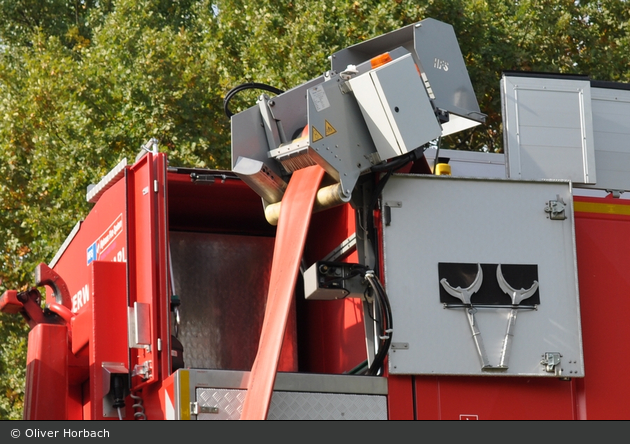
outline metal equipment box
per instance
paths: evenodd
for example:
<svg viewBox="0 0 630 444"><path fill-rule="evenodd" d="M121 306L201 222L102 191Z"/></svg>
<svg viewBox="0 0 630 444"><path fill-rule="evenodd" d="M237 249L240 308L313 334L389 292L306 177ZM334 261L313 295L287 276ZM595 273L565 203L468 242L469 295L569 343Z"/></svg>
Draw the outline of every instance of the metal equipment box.
<svg viewBox="0 0 630 444"><path fill-rule="evenodd" d="M440 136L442 129L435 117L435 113L411 55L407 54L399 59L350 80L353 91L381 159L388 159L411 151Z"/></svg>
<svg viewBox="0 0 630 444"><path fill-rule="evenodd" d="M462 179L439 176L414 176L396 175L391 178L383 193L383 248L385 279L395 321L392 346L389 356L389 374L493 375L571 377L584 376L571 189L570 182L491 180Z"/></svg>

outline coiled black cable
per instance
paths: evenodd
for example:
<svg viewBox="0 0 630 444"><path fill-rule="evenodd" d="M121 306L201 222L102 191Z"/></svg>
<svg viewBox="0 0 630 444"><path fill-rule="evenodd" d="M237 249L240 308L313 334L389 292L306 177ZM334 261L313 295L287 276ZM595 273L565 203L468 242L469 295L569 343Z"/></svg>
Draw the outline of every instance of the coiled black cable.
<svg viewBox="0 0 630 444"><path fill-rule="evenodd" d="M226 116L230 118L234 115L229 108L229 103L234 96L238 93L245 90L250 89L258 89L268 91L273 93L277 95L282 94L284 91L269 85L261 83L253 82L248 83L244 83L233 88L226 94L223 105Z"/></svg>
<svg viewBox="0 0 630 444"><path fill-rule="evenodd" d="M130 396L134 401L135 403L131 406L134 410L134 419L139 420L147 420L147 417L145 413L145 409L144 409L142 397L131 392Z"/></svg>

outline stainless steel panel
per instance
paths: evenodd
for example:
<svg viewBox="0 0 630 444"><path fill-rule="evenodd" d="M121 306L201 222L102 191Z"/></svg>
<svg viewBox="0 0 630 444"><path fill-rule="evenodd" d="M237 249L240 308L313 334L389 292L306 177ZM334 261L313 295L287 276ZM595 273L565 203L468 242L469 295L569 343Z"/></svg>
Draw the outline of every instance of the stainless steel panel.
<svg viewBox="0 0 630 444"><path fill-rule="evenodd" d="M347 394L335 393L319 393L274 391L269 408L268 419L273 420L387 420L387 404L385 396ZM201 413L197 416L197 420L235 420L240 419L246 391L242 390L209 388L209 389L197 389L197 400L199 407L217 407L217 413Z"/></svg>
<svg viewBox="0 0 630 444"><path fill-rule="evenodd" d="M433 176L398 176L391 177L383 193L383 201L402 202L401 206L391 210L391 223L383 228L385 283L393 311L394 323L393 342L409 343L408 349L393 349L389 355L389 369L392 374L510 375L579 377L584 375L581 335L571 190L569 182L528 182L508 180L479 180ZM461 308L444 308L440 295L439 263L491 264L527 264L536 266L540 302L536 310L519 310L518 321L512 324L511 350L507 370L481 370L480 359L465 310ZM509 307L478 308L475 318L491 365L498 366L512 313ZM566 205L566 220L551 220L545 210L547 202L563 198ZM563 355L559 372L547 372L541 361L546 352L558 352ZM483 278L486 283L496 279L496 265ZM484 296L483 288L470 299L474 303ZM530 288L531 282L514 287Z"/></svg>
<svg viewBox="0 0 630 444"><path fill-rule="evenodd" d="M321 393L274 392L271 401L268 419L273 420L387 420L387 402L385 396L359 395Z"/></svg>
<svg viewBox="0 0 630 444"><path fill-rule="evenodd" d="M186 367L244 370L250 370L257 351L264 313L274 242L273 238L263 237L202 233L170 232L170 241L176 292L181 298L181 322L179 338L184 347L184 359ZM291 361L297 363L295 311L289 319L286 340L293 345Z"/></svg>

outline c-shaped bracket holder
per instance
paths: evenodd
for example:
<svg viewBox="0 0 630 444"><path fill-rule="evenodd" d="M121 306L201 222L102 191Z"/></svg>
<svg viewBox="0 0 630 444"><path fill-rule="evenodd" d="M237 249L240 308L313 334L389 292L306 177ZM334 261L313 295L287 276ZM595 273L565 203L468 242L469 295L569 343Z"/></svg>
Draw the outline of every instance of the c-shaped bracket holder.
<svg viewBox="0 0 630 444"><path fill-rule="evenodd" d="M35 269L35 280L36 286L49 286L53 291L57 303L63 305L70 305L70 294L66 284L59 274L58 274L45 263L40 263Z"/></svg>

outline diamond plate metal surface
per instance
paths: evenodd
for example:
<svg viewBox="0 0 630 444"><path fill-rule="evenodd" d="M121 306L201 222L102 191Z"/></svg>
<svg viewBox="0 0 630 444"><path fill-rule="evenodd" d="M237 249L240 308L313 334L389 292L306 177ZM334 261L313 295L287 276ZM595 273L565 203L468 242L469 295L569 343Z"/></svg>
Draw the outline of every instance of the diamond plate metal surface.
<svg viewBox="0 0 630 444"><path fill-rule="evenodd" d="M241 417L242 407L247 390L221 389L197 389L197 401L199 406L218 407L219 412L215 414L199 414L197 420L237 420Z"/></svg>
<svg viewBox="0 0 630 444"><path fill-rule="evenodd" d="M178 338L184 347L184 359L186 367L193 368L243 370L251 369L257 352L267 296L267 292L274 242L274 238L267 237L171 231L169 235L176 292L181 298L181 324ZM287 344L294 344L296 340L296 325L294 307L287 328ZM288 361L293 365L286 365L283 370L296 370L297 352L293 345Z"/></svg>
<svg viewBox="0 0 630 444"><path fill-rule="evenodd" d="M272 397L268 416L268 420L387 420L387 404L385 396L323 393L283 392L275 391ZM199 406L218 407L219 411L217 414L201 414L197 415L197 420L236 420L240 418L246 390L201 388L197 390L197 400Z"/></svg>

